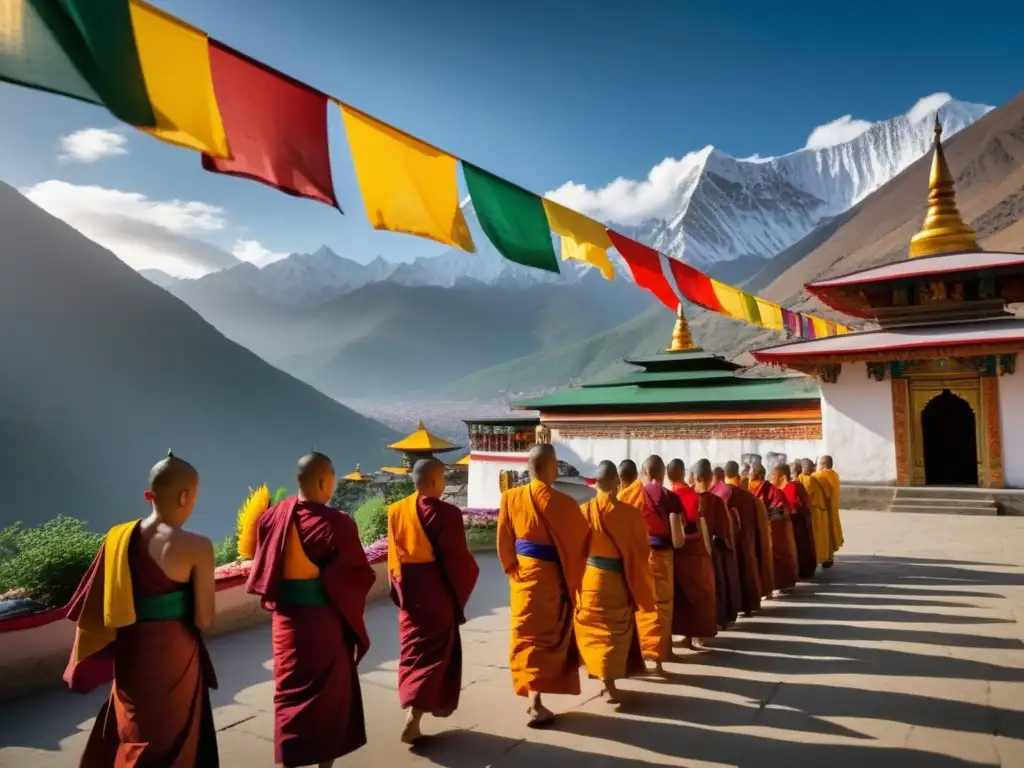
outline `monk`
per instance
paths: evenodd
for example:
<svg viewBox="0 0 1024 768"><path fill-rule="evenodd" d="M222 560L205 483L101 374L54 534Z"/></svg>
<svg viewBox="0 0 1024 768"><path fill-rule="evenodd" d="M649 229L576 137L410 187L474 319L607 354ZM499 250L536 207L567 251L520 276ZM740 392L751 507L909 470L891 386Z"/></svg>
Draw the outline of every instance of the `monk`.
<svg viewBox="0 0 1024 768"><path fill-rule="evenodd" d="M579 695L581 691L579 676L580 659L574 631L573 619L589 553L590 528L575 501L552 487L557 477L557 461L554 449L550 444L539 444L530 451L528 461L531 483L505 491L501 498L497 529L497 551L502 567L509 578L511 591L511 633L510 666L515 694L530 698L528 726L536 728L551 725L555 715L542 703L542 693Z"/></svg>
<svg viewBox="0 0 1024 768"><path fill-rule="evenodd" d="M375 578L359 540L356 524L347 514L326 505L335 487L335 472L330 458L314 452L300 458L297 467L298 494L271 507L257 519L256 546L247 591L260 597L264 608L272 613L272 640L274 664L275 762L286 767L314 765L330 768L336 759L366 744L365 722L357 666L371 645L364 620L366 598Z"/></svg>
<svg viewBox="0 0 1024 768"><path fill-rule="evenodd" d="M749 463L744 463L740 475L740 480L739 487L749 490L750 471L751 467Z"/></svg>
<svg viewBox="0 0 1024 768"><path fill-rule="evenodd" d="M736 514L729 502L732 487L724 482L725 471L720 467L712 471L712 482L709 491L723 501L724 515L718 516L715 507L711 507L707 521L712 543L712 551L716 580L717 612L719 629L725 630L736 620L741 610L740 582L739 569L737 560L736 529L738 525Z"/></svg>
<svg viewBox="0 0 1024 768"><path fill-rule="evenodd" d="M747 618L759 609L762 591L760 583L760 569L758 557L761 547L760 540L763 534L760 524L757 500L750 492L742 487L738 462L730 461L724 467L726 483L731 489L728 504L736 513L739 524L736 531L736 554L739 572L741 610Z"/></svg>
<svg viewBox="0 0 1024 768"><path fill-rule="evenodd" d="M699 519L699 496L693 489L691 485L684 482L685 466L683 461L677 458L669 462L666 469L666 476L669 488L678 496L683 504L684 512L684 526L691 522L697 527Z"/></svg>
<svg viewBox="0 0 1024 768"><path fill-rule="evenodd" d="M773 473L773 483L784 495L792 512L792 521L797 553L798 567L798 577L805 580L813 578L817 565L817 559L815 550L813 524L810 500L801 482L791 480L791 470L788 464L778 464Z"/></svg>
<svg viewBox="0 0 1024 768"><path fill-rule="evenodd" d="M643 508L643 482L640 478L636 463L630 459L624 459L618 466L619 488L617 492L618 499L642 512Z"/></svg>
<svg viewBox="0 0 1024 768"><path fill-rule="evenodd" d="M644 658L655 662L655 674L664 675L663 663L671 659L672 654L671 645L673 629L674 591L674 547L682 541L682 509L678 498L663 487L666 471L664 462L659 456L651 455L643 463L643 516L649 544L649 569L652 576L656 611L640 610L636 617Z"/></svg>
<svg viewBox="0 0 1024 768"><path fill-rule="evenodd" d="M458 507L440 500L445 490L444 464L434 458L417 461L410 473L416 492L388 507L388 567L391 597L398 608L399 652L398 682L400 706L408 712L401 740L408 745L422 738L420 723L424 714L447 718L458 708L462 677L462 649L459 626L465 623L465 608L479 576L479 568L467 545L462 513Z"/></svg>
<svg viewBox="0 0 1024 768"><path fill-rule="evenodd" d="M690 470L695 482L690 495L682 491L686 517L683 546L675 550L676 595L673 616L673 633L684 637L684 646L696 650L703 648L718 633L716 577L710 531L710 519L719 522L728 515L719 499L708 492L713 480L710 463L702 459ZM697 510L691 515L693 506Z"/></svg>
<svg viewBox="0 0 1024 768"><path fill-rule="evenodd" d="M797 553L792 521L792 510L785 497L772 482L766 481L764 465L758 464L752 467L752 475L751 486L769 513L771 536L773 588L784 593L792 589L796 584L798 573Z"/></svg>
<svg viewBox="0 0 1024 768"><path fill-rule="evenodd" d="M811 510L812 526L814 534L814 547L817 565L822 565L830 560L832 556L828 499L825 488L825 483L814 476L814 463L809 459L801 459L802 470L799 479L807 494Z"/></svg>
<svg viewBox="0 0 1024 768"><path fill-rule="evenodd" d="M840 504L840 478L838 474L833 468L833 460L831 455L824 455L819 458L815 477L822 481L828 498L830 530L830 547L832 554L828 561L822 564L824 568L832 568L834 561L834 553L842 547L844 540L842 526L839 512Z"/></svg>
<svg viewBox="0 0 1024 768"><path fill-rule="evenodd" d="M150 470L146 495L152 507L149 517L113 526L66 609L66 616L76 623L75 641L64 677L73 691L84 693L113 679L110 696L100 709L79 765L85 768L125 768L143 765L190 766L218 766L219 760L209 693L218 683L200 633L212 625L215 610L214 553L210 540L182 528L195 507L200 477L193 466L170 453Z"/></svg>
<svg viewBox="0 0 1024 768"><path fill-rule="evenodd" d="M649 546L645 525L635 509L616 498L619 480L615 464L604 460L598 466L596 474L597 497L581 505L581 510L591 529L590 548L575 617L575 630L580 654L589 674L603 681L608 702L614 704L621 700L616 680L642 674L646 671L636 628L634 613L638 610L650 613L656 611L653 582L648 561Z"/></svg>

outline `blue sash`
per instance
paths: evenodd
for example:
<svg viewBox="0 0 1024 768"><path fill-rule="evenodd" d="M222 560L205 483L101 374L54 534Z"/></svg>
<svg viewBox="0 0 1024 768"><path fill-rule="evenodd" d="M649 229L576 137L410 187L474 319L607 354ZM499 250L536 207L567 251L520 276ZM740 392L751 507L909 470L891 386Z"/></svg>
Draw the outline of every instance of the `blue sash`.
<svg viewBox="0 0 1024 768"><path fill-rule="evenodd" d="M669 549L673 546L670 538L655 536L649 536L649 544L652 549L659 550Z"/></svg>
<svg viewBox="0 0 1024 768"><path fill-rule="evenodd" d="M516 554L537 560L551 562L559 562L558 552L555 546L538 544L524 539L516 538L515 545Z"/></svg>
<svg viewBox="0 0 1024 768"><path fill-rule="evenodd" d="M587 560L587 565L595 568L601 570L624 574L624 569L621 559L596 556L589 556Z"/></svg>

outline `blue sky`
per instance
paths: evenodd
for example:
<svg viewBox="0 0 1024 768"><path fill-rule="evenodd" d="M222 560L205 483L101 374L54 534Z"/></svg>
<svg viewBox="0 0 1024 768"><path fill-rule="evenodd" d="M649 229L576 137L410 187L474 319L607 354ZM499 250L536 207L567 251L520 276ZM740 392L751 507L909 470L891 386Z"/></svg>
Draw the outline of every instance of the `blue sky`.
<svg viewBox="0 0 1024 768"><path fill-rule="evenodd" d="M1024 87L1017 55L1024 9L1011 2L987 2L982 14L964 2L902 3L735 2L524 0L504 3L400 0L160 0L156 3L227 43L436 144L541 193L571 181L597 189L620 177L643 180L666 157L677 158L710 144L738 157L779 154L801 148L814 128L845 116L870 122L906 112L919 97L943 91L963 100L1000 105ZM23 188L49 181L40 191L92 221L118 211L182 237L202 237L229 251L240 241L257 243L241 253L307 251L325 243L341 254L365 262L377 255L402 260L442 250L427 241L370 230L357 190L338 114L329 111L335 184L346 217L316 203L293 199L257 184L202 172L198 155L165 145L117 124L104 110L0 83L0 179ZM89 127L123 132L119 153L87 164L59 158L62 137ZM104 187L107 196L79 188L83 186Z"/></svg>

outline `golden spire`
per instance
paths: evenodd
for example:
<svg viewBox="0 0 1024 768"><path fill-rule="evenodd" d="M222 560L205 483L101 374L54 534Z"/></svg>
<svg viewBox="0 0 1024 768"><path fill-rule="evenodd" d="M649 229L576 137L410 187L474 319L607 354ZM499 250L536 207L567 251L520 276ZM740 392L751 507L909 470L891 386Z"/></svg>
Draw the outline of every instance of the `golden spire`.
<svg viewBox="0 0 1024 768"><path fill-rule="evenodd" d="M691 333L686 319L683 310L682 304L680 303L677 310L677 318L673 330L671 344L668 352L677 352L695 349Z"/></svg>
<svg viewBox="0 0 1024 768"><path fill-rule="evenodd" d="M942 128L936 113L934 147L929 182L928 209L921 231L910 240L909 258L975 250L979 250L975 231L963 221L955 200L954 180L948 167L940 140Z"/></svg>

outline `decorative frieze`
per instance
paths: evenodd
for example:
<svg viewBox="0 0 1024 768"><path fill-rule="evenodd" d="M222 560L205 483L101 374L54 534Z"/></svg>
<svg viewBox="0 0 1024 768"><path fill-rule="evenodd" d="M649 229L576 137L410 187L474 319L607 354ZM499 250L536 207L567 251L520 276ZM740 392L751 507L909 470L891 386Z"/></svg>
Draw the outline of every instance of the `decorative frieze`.
<svg viewBox="0 0 1024 768"><path fill-rule="evenodd" d="M985 378L1013 374L1015 370L1016 353L995 355L981 355L957 357L941 357L924 360L896 360L884 362L866 362L867 377L877 381L883 381L887 375L892 379L897 379L925 375L973 375Z"/></svg>
<svg viewBox="0 0 1024 768"><path fill-rule="evenodd" d="M821 421L801 423L751 424L688 422L684 423L638 424L620 424L548 423L557 432L560 439L588 439L595 440L618 439L657 440L699 440L722 439L785 440L819 440L822 435Z"/></svg>

